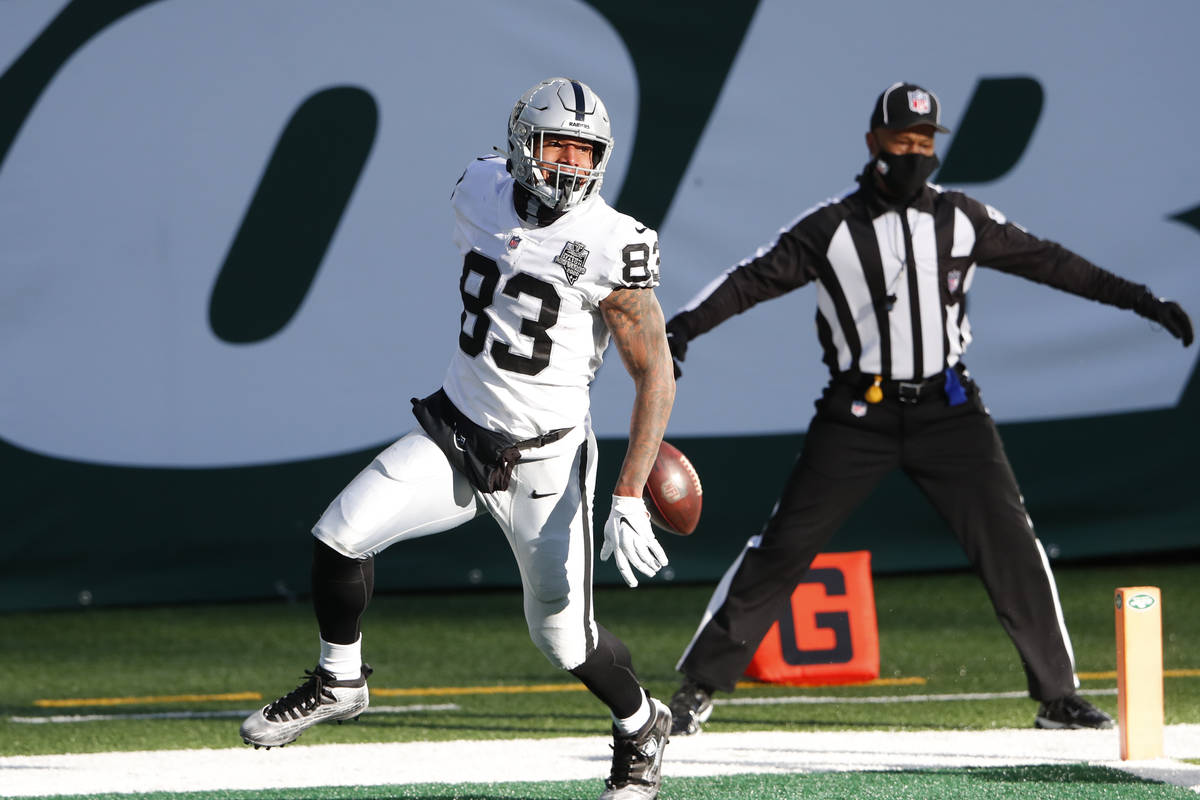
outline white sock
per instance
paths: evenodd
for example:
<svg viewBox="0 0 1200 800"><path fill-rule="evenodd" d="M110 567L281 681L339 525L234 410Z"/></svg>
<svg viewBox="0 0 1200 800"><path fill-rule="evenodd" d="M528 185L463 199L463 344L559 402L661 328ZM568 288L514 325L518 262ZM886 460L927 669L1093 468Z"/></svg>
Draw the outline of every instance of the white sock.
<svg viewBox="0 0 1200 800"><path fill-rule="evenodd" d="M642 703L638 710L631 716L620 720L614 716L614 724L620 733L626 736L630 736L641 730L650 718L652 711L652 706L645 692L643 690Z"/></svg>
<svg viewBox="0 0 1200 800"><path fill-rule="evenodd" d="M330 643L320 638L320 651L319 666L331 673L337 680L354 680L360 678L362 665L361 654L361 646L362 638L361 633L358 640L352 644L340 644Z"/></svg>

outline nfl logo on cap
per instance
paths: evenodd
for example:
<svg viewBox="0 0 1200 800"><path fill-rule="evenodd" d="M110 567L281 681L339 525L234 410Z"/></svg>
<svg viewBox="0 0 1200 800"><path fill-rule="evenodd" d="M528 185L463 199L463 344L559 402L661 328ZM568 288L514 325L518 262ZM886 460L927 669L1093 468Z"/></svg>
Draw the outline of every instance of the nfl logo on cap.
<svg viewBox="0 0 1200 800"><path fill-rule="evenodd" d="M937 133L950 133L949 129L940 124L940 103L936 94L916 84L899 82L891 85L877 98L870 120L870 130L881 128L893 130L901 130L918 125L931 125Z"/></svg>

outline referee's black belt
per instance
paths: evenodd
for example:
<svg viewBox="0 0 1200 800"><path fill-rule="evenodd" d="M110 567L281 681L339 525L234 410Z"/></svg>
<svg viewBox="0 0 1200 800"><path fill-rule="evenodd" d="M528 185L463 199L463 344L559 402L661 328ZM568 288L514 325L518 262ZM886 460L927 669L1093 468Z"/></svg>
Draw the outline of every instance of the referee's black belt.
<svg viewBox="0 0 1200 800"><path fill-rule="evenodd" d="M882 379L879 384L885 399L894 400L904 404L918 404L936 395L945 398L945 374L939 373L923 379L910 380ZM835 380L850 384L861 393L865 393L871 386L875 385L875 376L854 372L847 372L835 376ZM955 368L961 376L963 370L957 364Z"/></svg>

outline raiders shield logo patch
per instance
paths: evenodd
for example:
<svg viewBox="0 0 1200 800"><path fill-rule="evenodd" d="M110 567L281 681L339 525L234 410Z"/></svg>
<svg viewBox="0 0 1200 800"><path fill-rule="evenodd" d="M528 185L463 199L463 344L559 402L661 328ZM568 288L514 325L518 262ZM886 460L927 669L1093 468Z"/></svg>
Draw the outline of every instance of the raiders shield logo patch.
<svg viewBox="0 0 1200 800"><path fill-rule="evenodd" d="M585 265L589 252L582 242L567 242L562 251L553 261L562 266L569 284L573 285L585 271Z"/></svg>

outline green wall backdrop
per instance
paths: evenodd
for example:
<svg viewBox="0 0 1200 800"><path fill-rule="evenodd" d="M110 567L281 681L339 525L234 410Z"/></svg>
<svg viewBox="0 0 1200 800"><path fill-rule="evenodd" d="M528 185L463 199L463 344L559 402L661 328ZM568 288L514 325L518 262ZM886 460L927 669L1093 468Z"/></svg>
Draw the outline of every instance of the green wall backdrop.
<svg viewBox="0 0 1200 800"><path fill-rule="evenodd" d="M893 80L918 80L939 92L952 134L939 143L941 181L1001 207L1009 216L1200 313L1200 160L1189 157L1188 135L1200 125L1191 34L1200 27L1200 6L1190 0L1148 0L1131 20L1125 3L1094 3L1083 26L1073 9L1015 0L1003 15L965 3L839 4L563 0L549 21L535 2L468 0L431 4L294 0L51 0L0 5L0 517L0 610L287 597L306 594L311 525L332 497L382 447L413 426L407 399L435 389L456 336L459 305L446 195L465 163L500 141L512 100L547 74L578 75L599 91L611 110L618 143L604 190L609 202L659 230L664 252L661 302L668 313L814 203L846 186L866 158L861 136L873 97ZM1057 562L1200 548L1196 354L1136 317L981 270L971 293L976 340L966 358L997 418L1041 540ZM693 537L663 536L673 564L655 581L714 581L767 516L799 448L824 376L812 327L812 289L753 310L693 344L667 437L692 458L705 485L705 515ZM876 572L961 568L966 562L945 526L903 476L892 476L831 542L829 550L871 549ZM505 541L486 517L455 531L395 547L378 560L379 589L515 587L518 578ZM623 452L631 386L618 365L602 367L593 392L603 500ZM599 582L620 581L611 563L598 567Z"/></svg>

